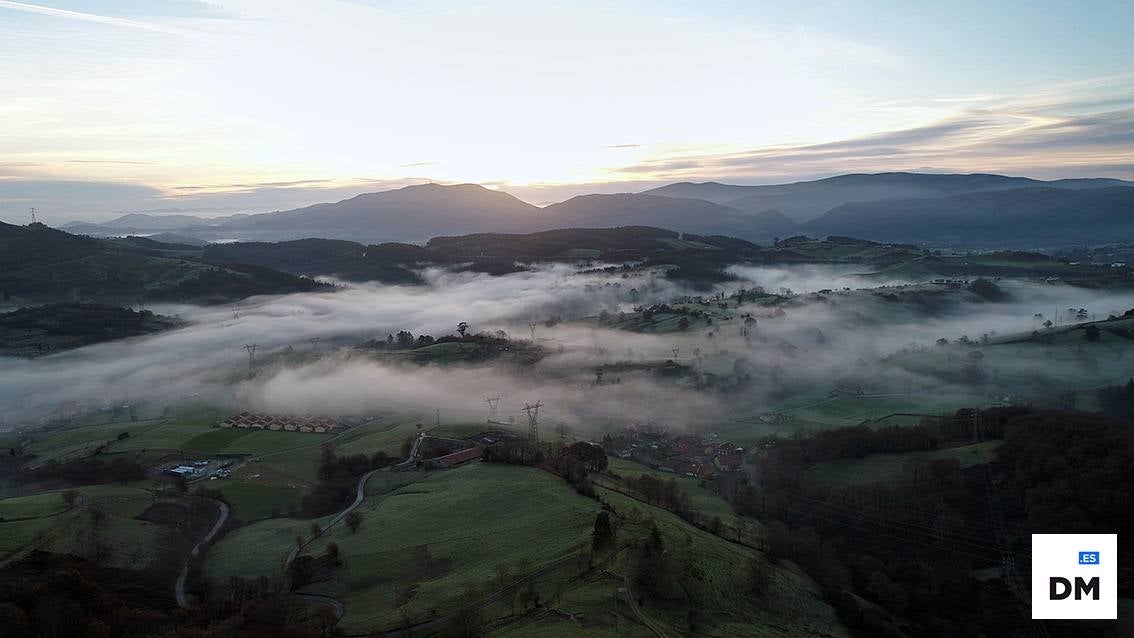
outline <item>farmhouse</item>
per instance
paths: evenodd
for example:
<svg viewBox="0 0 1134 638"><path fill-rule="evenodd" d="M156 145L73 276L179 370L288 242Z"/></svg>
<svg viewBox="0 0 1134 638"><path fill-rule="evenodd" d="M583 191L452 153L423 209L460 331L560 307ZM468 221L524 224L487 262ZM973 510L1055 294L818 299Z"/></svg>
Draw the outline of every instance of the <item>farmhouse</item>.
<svg viewBox="0 0 1134 638"><path fill-rule="evenodd" d="M334 419L324 416L312 416L274 415L254 414L245 411L230 417L219 424L223 427L228 427L290 431L320 433L326 433L334 429L337 423Z"/></svg>
<svg viewBox="0 0 1134 638"><path fill-rule="evenodd" d="M425 466L431 468L444 468L453 467L460 464L480 458L483 454L482 448L477 447L473 447L424 461Z"/></svg>

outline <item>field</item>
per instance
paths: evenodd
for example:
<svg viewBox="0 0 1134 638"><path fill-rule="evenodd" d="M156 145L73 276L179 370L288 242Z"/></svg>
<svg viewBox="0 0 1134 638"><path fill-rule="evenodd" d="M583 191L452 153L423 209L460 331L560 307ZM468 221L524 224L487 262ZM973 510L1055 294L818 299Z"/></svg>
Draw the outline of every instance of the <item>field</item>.
<svg viewBox="0 0 1134 638"><path fill-rule="evenodd" d="M65 517L61 515L68 509L60 493L55 492L12 498L0 500L0 560L20 550L63 521Z"/></svg>
<svg viewBox="0 0 1134 638"><path fill-rule="evenodd" d="M735 515L733 508L717 493L708 486L702 486L702 480L696 478L653 469L640 463L618 458L610 458L608 468L611 473L615 473L623 477L637 477L643 474L647 474L666 481L672 478L676 481L681 491L688 495L693 506L697 511L710 518L718 516L728 527Z"/></svg>
<svg viewBox="0 0 1134 638"><path fill-rule="evenodd" d="M797 432L819 431L862 424L873 425L914 425L925 415L934 416L948 415L964 407L986 407L1000 403L991 396L972 393L926 393L871 395L846 395L830 397L820 391L809 395L800 395L769 410L789 417L788 421L778 424L761 422L756 414L749 410L739 410L723 417L715 426L715 431L724 438L747 447L765 435L790 436Z"/></svg>
<svg viewBox="0 0 1134 638"><path fill-rule="evenodd" d="M956 459L964 468L993 461L995 457L995 449L1002 443L998 441L986 441L979 443L930 451L888 454L874 454L858 459L840 459L821 463L809 469L811 477L818 481L831 484L850 485L858 485L870 483L883 483L892 484L908 480L906 468L912 464L922 464L944 459Z"/></svg>
<svg viewBox="0 0 1134 638"><path fill-rule="evenodd" d="M112 444L121 433L128 433L131 437L141 435L155 428L161 422L154 420L133 422L128 421L85 425L63 429L29 433L31 441L26 447L26 452L37 455L37 464L52 459L61 461L70 458L89 456L100 446Z"/></svg>
<svg viewBox="0 0 1134 638"><path fill-rule="evenodd" d="M223 494L224 500L232 506L234 517L246 522L255 521L279 515L298 505L303 494L302 490L285 485L264 484L245 481L221 479L217 481L211 481L208 487L219 490Z"/></svg>
<svg viewBox="0 0 1134 638"><path fill-rule="evenodd" d="M50 544L50 551L88 557L98 554L105 565L129 569L145 569L158 555L158 548L162 527L156 523L138 518L148 507L158 501L157 497L149 491L137 488L106 485L85 486L79 490L89 498L89 506L66 531L63 535ZM105 514L105 519L96 523L91 514L95 508Z"/></svg>
<svg viewBox="0 0 1134 638"><path fill-rule="evenodd" d="M485 592L494 589L494 569L504 564L515 574L523 563L532 571L587 546L599 503L579 495L559 479L536 469L474 462L456 469L433 474L384 496L369 497L360 508L366 520L356 535L341 525L311 545L306 553L319 554L329 541L338 544L344 563L332 580L307 587L303 591L334 596L343 602L347 612L340 626L347 631L388 628L402 623L402 614L393 606L397 590L417 583L417 592L404 608L408 615L419 622L434 612L451 612L460 602L463 588Z"/></svg>
<svg viewBox="0 0 1134 638"><path fill-rule="evenodd" d="M311 523L324 522L329 519L304 520L287 518L278 518L258 522L231 531L209 549L204 575L214 581L224 583L231 575L246 578L279 575L284 558L294 545L297 536L310 534Z"/></svg>
<svg viewBox="0 0 1134 638"><path fill-rule="evenodd" d="M0 522L6 522L23 519L32 519L52 516L66 511L68 508L59 491L26 496L9 498L0 501Z"/></svg>
<svg viewBox="0 0 1134 638"><path fill-rule="evenodd" d="M977 363L982 368L990 388L1026 388L1029 393L1028 400L1041 399L1052 391L1080 390L1102 385L1119 383L1130 377L1131 361L1134 357L1134 319L1111 320L1049 329L1040 328L1033 333L994 336L985 343L975 343L970 346L952 346L924 351L903 353L889 358L887 363L915 373L943 378L959 374L963 365ZM1088 341L1086 330L1089 325L1097 327L1100 333L1097 341Z"/></svg>
<svg viewBox="0 0 1134 638"><path fill-rule="evenodd" d="M643 612L671 635L689 635L690 609L700 617L696 634L724 636L746 636L847 635L833 609L822 601L817 586L789 561L774 567L773 582L763 601L758 604L737 582L738 573L753 551L690 526L672 513L600 488L602 496L625 522L618 531L617 544L621 547L643 542L655 524L665 540L667 552L688 565L685 574L696 581L696 587L683 587L677 598L651 600L646 596ZM583 581L565 591L555 602L556 609L571 614L572 620L556 615L534 623L532 635L566 635L609 636L618 635L616 628L626 628L627 605L616 602L617 579ZM617 552L607 570L633 579L638 569L635 551L630 548ZM524 636L532 623L522 623L501 635Z"/></svg>

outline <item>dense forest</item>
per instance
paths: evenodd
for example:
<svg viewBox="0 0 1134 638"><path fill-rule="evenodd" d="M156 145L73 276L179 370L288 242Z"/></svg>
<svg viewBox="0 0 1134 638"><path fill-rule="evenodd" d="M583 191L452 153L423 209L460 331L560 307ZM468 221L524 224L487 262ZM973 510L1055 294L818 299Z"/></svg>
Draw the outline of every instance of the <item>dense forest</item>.
<svg viewBox="0 0 1134 638"><path fill-rule="evenodd" d="M761 443L761 489L747 488L736 497L737 509L760 518L767 528L766 548L770 557L799 562L819 583L847 626L862 636L1028 635L1029 609L1012 591L1012 584L1028 586L1027 574L1001 569L1007 556L1023 567L1030 564L1030 533L1115 532L1129 544L1134 525L1128 514L1134 507L1134 432L1129 425L1100 414L1040 411L1027 408L994 408L977 413L964 411L940 423L872 430L861 426L790 439L768 438ZM905 481L851 486L826 484L813 479L807 470L821 460L860 458L872 453L928 450L950 445L977 419L986 438L1003 438L994 463L964 468L954 458L907 465ZM1116 623L1051 623L1048 629L1058 636L1108 635ZM1127 547L1120 570L1130 570L1134 563Z"/></svg>

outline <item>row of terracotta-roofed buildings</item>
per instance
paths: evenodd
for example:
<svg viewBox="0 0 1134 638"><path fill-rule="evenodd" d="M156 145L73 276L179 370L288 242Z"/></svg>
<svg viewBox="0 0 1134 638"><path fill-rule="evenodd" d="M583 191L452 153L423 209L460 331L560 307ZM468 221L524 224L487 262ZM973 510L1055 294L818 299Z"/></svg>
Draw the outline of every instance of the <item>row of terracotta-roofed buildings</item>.
<svg viewBox="0 0 1134 638"><path fill-rule="evenodd" d="M245 411L227 418L219 424L223 427L229 427L319 433L328 433L336 427L337 421L331 417L304 415L300 416L290 415L280 415L258 414Z"/></svg>

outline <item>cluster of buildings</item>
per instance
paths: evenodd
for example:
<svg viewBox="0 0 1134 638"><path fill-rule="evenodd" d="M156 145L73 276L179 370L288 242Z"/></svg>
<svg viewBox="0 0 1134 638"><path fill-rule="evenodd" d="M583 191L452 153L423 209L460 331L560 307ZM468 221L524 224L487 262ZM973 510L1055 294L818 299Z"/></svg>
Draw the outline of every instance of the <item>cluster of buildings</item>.
<svg viewBox="0 0 1134 638"><path fill-rule="evenodd" d="M219 424L223 427L230 427L290 431L320 433L328 433L336 427L337 421L331 417L303 415L305 416L256 414L245 411L226 419Z"/></svg>
<svg viewBox="0 0 1134 638"><path fill-rule="evenodd" d="M704 436L689 434L671 436L665 429L654 426L630 426L625 434L629 444L619 452L619 457L644 463L663 471L705 479L742 472L744 463L744 449L722 439L715 433Z"/></svg>

